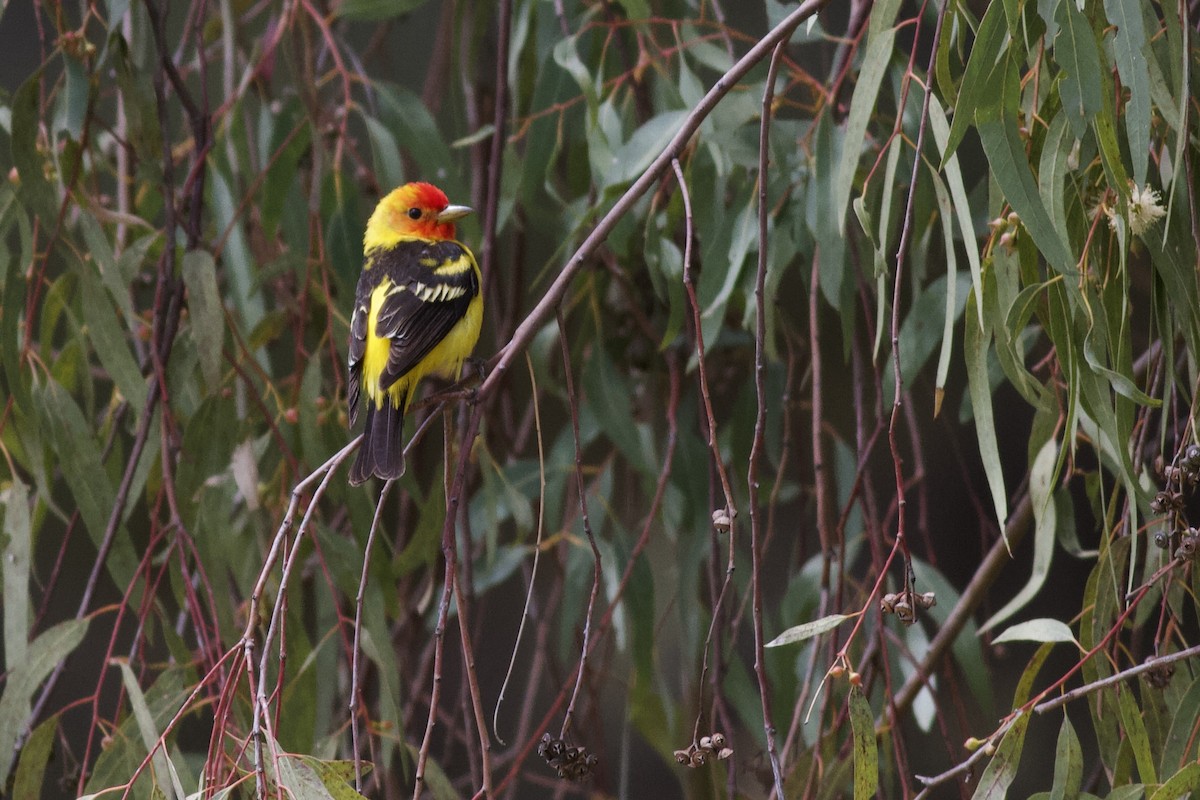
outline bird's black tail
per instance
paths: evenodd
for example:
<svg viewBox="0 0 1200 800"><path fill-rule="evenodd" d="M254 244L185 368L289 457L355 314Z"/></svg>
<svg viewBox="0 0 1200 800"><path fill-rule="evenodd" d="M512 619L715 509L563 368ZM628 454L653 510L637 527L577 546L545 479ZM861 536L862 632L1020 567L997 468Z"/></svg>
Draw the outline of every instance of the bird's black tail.
<svg viewBox="0 0 1200 800"><path fill-rule="evenodd" d="M350 470L349 480L352 485L359 485L374 475L385 480L399 478L405 472L404 445L402 433L405 401L394 406L387 397L382 407L377 408L371 400L366 401L367 409L363 441L356 459Z"/></svg>

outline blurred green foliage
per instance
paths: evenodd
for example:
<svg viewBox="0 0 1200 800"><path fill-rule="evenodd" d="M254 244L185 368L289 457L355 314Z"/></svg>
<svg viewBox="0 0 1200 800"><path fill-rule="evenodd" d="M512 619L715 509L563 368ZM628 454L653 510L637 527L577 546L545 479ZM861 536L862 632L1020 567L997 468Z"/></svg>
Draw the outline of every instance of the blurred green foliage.
<svg viewBox="0 0 1200 800"><path fill-rule="evenodd" d="M4 680L0 706L0 783L15 797L53 797L131 787L131 795L351 797L412 797L415 769L438 800L484 791L632 797L767 797L774 762L787 797L896 797L958 789L964 796L1175 797L1200 790L1196 736L1200 673L1188 659L1107 683L1117 671L1197 645L1195 390L1200 359L1193 4L1158 0L831 3L789 35L764 121L767 59L728 82L737 61L796 9L790 4L696 0L173 3L36 4L40 64L0 101L0 419ZM383 191L420 178L479 211L459 231L484 263L487 316L477 356L510 358L480 396L420 407L409 471L385 502L366 569L363 560L381 486L349 488L340 469L294 488L347 444L344 347L366 216ZM559 731L568 695L575 717L561 738L600 757L587 782L562 782L534 750L544 730ZM571 259L583 239L649 169L657 180L580 263ZM1036 707L1082 682L1096 686L1061 716ZM693 121L699 129L676 154L684 187L660 153ZM937 599L903 625L913 585ZM537 306L564 269L574 274L557 304ZM536 326L523 354L507 345L526 319ZM714 85L729 91L701 122L696 112ZM586 640L590 648L577 698L574 674ZM531 586L525 638L515 639Z"/></svg>

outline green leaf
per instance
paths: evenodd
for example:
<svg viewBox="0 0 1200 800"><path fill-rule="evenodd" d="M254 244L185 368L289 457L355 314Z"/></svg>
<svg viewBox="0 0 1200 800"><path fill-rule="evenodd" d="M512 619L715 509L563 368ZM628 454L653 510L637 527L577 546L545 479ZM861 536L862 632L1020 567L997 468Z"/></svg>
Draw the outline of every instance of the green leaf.
<svg viewBox="0 0 1200 800"><path fill-rule="evenodd" d="M120 322L116 311L100 279L90 266L71 255L68 258L80 280L83 316L94 351L118 390L139 415L146 402L147 383L130 348L128 327Z"/></svg>
<svg viewBox="0 0 1200 800"><path fill-rule="evenodd" d="M39 69L24 82L12 97L11 106L11 138L10 142L12 161L20 180L18 194L22 201L34 214L49 223L57 212L57 203L54 190L45 175L46 160L38 150L38 140L41 112L39 101L41 94L41 70Z"/></svg>
<svg viewBox="0 0 1200 800"><path fill-rule="evenodd" d="M712 320L714 326L723 321L725 307L738 284L751 247L756 245L757 227L757 202L747 202L738 213L733 225L722 282L714 295L709 299L710 291L705 290L717 285L715 281L705 280L702 272L698 302L704 305L703 316L708 320ZM705 344L710 344L715 340L714 331L705 325ZM708 274L721 278L721 273L714 270Z"/></svg>
<svg viewBox="0 0 1200 800"><path fill-rule="evenodd" d="M1005 89L1001 92L1002 104L998 107L986 109L982 115L977 114L977 123L981 140L995 179L1005 197L1045 258L1061 274L1072 277L1075 272L1075 260L1067 246L1060 237L1038 193L1036 183L1029 166L1023 143L1016 125L1017 102L1019 98L1019 80L1014 62L1010 58L1003 72Z"/></svg>
<svg viewBox="0 0 1200 800"><path fill-rule="evenodd" d="M333 800L359 800L365 796L354 790L350 784L355 780L355 762L346 760L322 760L307 755L300 758L311 768L321 781ZM373 766L370 762L361 762L362 773L364 776L370 772Z"/></svg>
<svg viewBox="0 0 1200 800"><path fill-rule="evenodd" d="M211 201L208 206L212 211L213 220L220 231L228 231L222 256L223 273L226 279L228 296L237 312L241 314L246 327L254 327L263 317L265 312L263 296L255 288L258 264L249 240L247 229L249 220L239 207L240 196L235 194L234 176L219 168L213 168L208 171Z"/></svg>
<svg viewBox="0 0 1200 800"><path fill-rule="evenodd" d="M852 618L857 615L832 614L810 622L788 628L769 642L763 647L775 647L807 640L834 629L848 619Z"/></svg>
<svg viewBox="0 0 1200 800"><path fill-rule="evenodd" d="M107 747L103 748L88 779L86 789L91 792L124 784L148 756L143 743L138 719L123 708L123 720L112 733ZM154 727L161 731L187 702L198 679L194 672L186 668L172 667L161 673L144 693L145 703L150 712ZM151 798L151 782L147 774L137 785L133 796ZM177 768L181 773L186 770L181 758ZM113 798L110 792L99 795L107 800ZM164 797L161 793L155 796L155 800Z"/></svg>
<svg viewBox="0 0 1200 800"><path fill-rule="evenodd" d="M43 721L33 731L22 747L12 787L14 798L42 798L42 788L55 741L55 736L58 731L60 716L56 714Z"/></svg>
<svg viewBox="0 0 1200 800"><path fill-rule="evenodd" d="M989 80L1006 52L1010 40L1002 3L992 2L988 6L978 30L961 83L952 123L947 141L940 145L943 153L941 168L945 168L948 160L955 152L968 128L975 120L977 109L995 93L995 87Z"/></svg>
<svg viewBox="0 0 1200 800"><path fill-rule="evenodd" d="M1146 186L1148 161L1150 152L1151 100L1149 65L1144 53L1147 41L1140 0L1105 0L1104 5L1109 22L1118 27L1112 43L1120 80L1130 93L1124 116L1130 155L1132 159L1134 180L1138 186Z"/></svg>
<svg viewBox="0 0 1200 800"><path fill-rule="evenodd" d="M24 316L26 296L26 282L23 267L32 260L32 231L26 211L18 203L11 187L3 184L0 188L0 236L9 236L7 226L10 220L15 221L21 240L20 252L11 252L5 260L3 290L0 296L0 355L7 392L17 408L29 410L29 389L21 373L22 320Z"/></svg>
<svg viewBox="0 0 1200 800"><path fill-rule="evenodd" d="M1051 122L1043 145L1038 168L1038 180L1039 194L1048 212L1059 237L1064 241L1069 241L1069 235L1064 194L1067 177L1070 171L1069 163L1072 151L1075 144L1070 135L1066 114L1061 113L1056 115Z"/></svg>
<svg viewBox="0 0 1200 800"><path fill-rule="evenodd" d="M1035 530L1033 563L1030 578L1017 594L988 620L980 629L981 634L1024 608L1037 594L1044 584L1050 568L1053 555L1057 528L1056 507L1053 501L1054 481L1058 458L1057 442L1052 437L1044 443L1030 467L1029 476L1029 490L1033 508ZM1015 626L1004 634L1012 637L1012 631L1022 626ZM1066 639L1047 639L1043 641L1066 641Z"/></svg>
<svg viewBox="0 0 1200 800"><path fill-rule="evenodd" d="M262 124L270 133L269 142L261 156L267 164L259 205L264 235L274 237L277 233L286 204L293 199L297 190L296 175L306 152L311 145L311 126L300 110L298 100L292 98L276 109L264 108Z"/></svg>
<svg viewBox="0 0 1200 800"><path fill-rule="evenodd" d="M813 237L821 243L819 266L819 281L822 294L831 306L842 311L844 320L853 320L853 314L849 309L852 281L848 279L845 238L840 232L840 225L835 216L825 211L834 201L837 186L833 167L843 146L838 141L839 134L830 120L832 115L821 114L815 127L813 154L810 162L813 178L807 182L808 194L805 210L807 226Z"/></svg>
<svg viewBox="0 0 1200 800"><path fill-rule="evenodd" d="M953 655L975 700L985 714L989 713L994 701L994 685L990 680L982 642L973 619L968 620L951 646ZM934 621L934 626L942 626L948 623L952 611L957 605L960 594L944 575L927 563L914 556L912 562L916 585L934 590L938 602L927 613Z"/></svg>
<svg viewBox="0 0 1200 800"><path fill-rule="evenodd" d="M9 672L3 693L0 697L0 786L6 783L13 761L15 744L19 734L26 727L31 709L31 700L38 687L50 672L80 644L88 628L89 618L65 621L46 630L29 645L25 658Z"/></svg>
<svg viewBox="0 0 1200 800"><path fill-rule="evenodd" d="M1142 716L1143 712L1129 685L1117 684L1116 691L1122 721L1128 741L1133 751L1141 781L1145 783L1157 783L1157 778L1150 740Z"/></svg>
<svg viewBox="0 0 1200 800"><path fill-rule="evenodd" d="M1149 800L1177 800L1186 796L1190 793L1194 796L1200 789L1200 763L1193 762L1188 764L1172 776L1160 786L1149 796Z"/></svg>
<svg viewBox="0 0 1200 800"><path fill-rule="evenodd" d="M33 394L42 436L50 443L58 457L58 463L83 521L95 545L100 548L105 536L109 517L115 501L115 492L101 458L100 450L82 412L71 396L55 381L49 380ZM138 562L128 532L120 525L106 564L118 586L127 586L132 579Z"/></svg>
<svg viewBox="0 0 1200 800"><path fill-rule="evenodd" d="M840 232L844 237L846 209L853 186L856 169L865 142L868 124L875 112L879 90L894 48L895 32L892 22L898 9L898 3L876 4L872 11L870 32L852 100L833 186L834 190L832 213Z"/></svg>
<svg viewBox="0 0 1200 800"><path fill-rule="evenodd" d="M937 199L947 266L942 336L935 380L935 394L934 417L940 414L950 362L954 338L954 324L965 305L966 292L962 292L964 299L962 305L958 300L957 259L953 235L953 214L947 189L937 172L930 167L931 175Z"/></svg>
<svg viewBox="0 0 1200 800"><path fill-rule="evenodd" d="M632 181L638 177L655 158L659 156L679 130L689 112L682 110L665 111L653 117L637 129L626 142L613 152L611 169L603 173L602 189Z"/></svg>
<svg viewBox="0 0 1200 800"><path fill-rule="evenodd" d="M343 0L333 13L334 18L338 18L364 22L379 22L396 18L412 11L425 4L428 0Z"/></svg>
<svg viewBox="0 0 1200 800"><path fill-rule="evenodd" d="M399 144L391 130L380 120L368 114L362 114L367 128L377 180L384 192L401 185L405 182Z"/></svg>
<svg viewBox="0 0 1200 800"><path fill-rule="evenodd" d="M1024 746L1024 740L1030 719L1029 713L1017 712L1017 716L1003 738L995 754L983 774L973 796L973 800L1005 800L1009 788L1016 778Z"/></svg>
<svg viewBox="0 0 1200 800"><path fill-rule="evenodd" d="M1014 641L1030 641L1042 643L1055 642L1076 642L1075 638L1070 629L1066 624L1059 620L1048 618L1041 618L1031 620L1011 626L992 641L998 643ZM981 632L987 627L985 625Z"/></svg>
<svg viewBox="0 0 1200 800"><path fill-rule="evenodd" d="M1057 742L1054 764L1054 778L1049 800L1075 800L1079 799L1082 780L1083 760L1081 745L1068 716L1064 714Z"/></svg>
<svg viewBox="0 0 1200 800"><path fill-rule="evenodd" d="M68 134L73 141L78 142L82 139L84 123L89 102L90 82L85 63L72 55L64 54L63 61L65 86L61 96L57 122Z"/></svg>
<svg viewBox="0 0 1200 800"><path fill-rule="evenodd" d="M650 16L651 10L647 0L616 0L624 10L626 17L631 20L645 20Z"/></svg>
<svg viewBox="0 0 1200 800"><path fill-rule="evenodd" d="M953 202L963 243L967 254L973 288L977 297L982 297L982 271L977 240L973 226L973 220L960 164L956 156L948 150L950 131L945 113L936 97L930 97L929 110L929 123L937 146L942 155L942 166ZM982 308L978 307L981 325L982 323Z"/></svg>
<svg viewBox="0 0 1200 800"><path fill-rule="evenodd" d="M27 649L30 620L29 586L32 546L32 525L30 515L28 487L14 474L11 484L0 493L0 500L4 504L3 527L3 548L0 552L3 580L4 650L6 671L11 671L23 661Z"/></svg>
<svg viewBox="0 0 1200 800"><path fill-rule="evenodd" d="M188 294L189 328L197 350L202 373L211 392L219 386L221 377L222 351L225 327L224 310L217 282L215 261L210 253L204 250L190 250L183 255L182 272Z"/></svg>
<svg viewBox="0 0 1200 800"><path fill-rule="evenodd" d="M583 94L588 106L589 116L595 115L599 102L598 95L594 80L579 55L577 47L577 36L560 39L553 49L553 60L574 79Z"/></svg>
<svg viewBox="0 0 1200 800"><path fill-rule="evenodd" d="M1177 770L1191 758L1191 753L1195 751L1192 739L1195 722L1200 716L1200 676L1192 681L1185 693L1174 706L1174 715L1166 738L1161 748L1160 772L1166 774Z"/></svg>
<svg viewBox="0 0 1200 800"><path fill-rule="evenodd" d="M332 796L325 787L324 783L306 760L289 753L282 753L272 761L277 768L275 778L282 795L297 800L332 800ZM274 749L283 750L282 746L276 743Z"/></svg>
<svg viewBox="0 0 1200 800"><path fill-rule="evenodd" d="M164 786L172 789L175 800L183 800L186 796L178 774L165 748L159 743L160 735L157 725L136 677L126 659L113 659L121 670L122 679L144 747L150 753L158 787L161 792Z"/></svg>
<svg viewBox="0 0 1200 800"><path fill-rule="evenodd" d="M79 224L88 248L88 252L105 287L120 310L128 330L133 331L136 318L128 285L130 281L124 278L118 267L116 258L111 244L102 227L92 215L84 214L79 217ZM153 240L154 237L144 237Z"/></svg>
<svg viewBox="0 0 1200 800"><path fill-rule="evenodd" d="M906 386L911 386L917 375L925 366L934 350L941 344L948 368L950 339L954 322L961 316L969 289L969 276L964 272L937 276L925 289L920 289L905 317L900 330L900 348L902 375ZM890 407L894 396L894 387L889 380L883 388L884 404ZM891 375L890 359L884 374Z"/></svg>
<svg viewBox="0 0 1200 800"><path fill-rule="evenodd" d="M1088 21L1074 2L1061 2L1055 16L1059 27L1058 35L1054 39L1054 56L1062 71L1060 82L1060 96L1076 139L1083 137L1090 122L1100 109L1101 103L1100 53Z"/></svg>
<svg viewBox="0 0 1200 800"><path fill-rule="evenodd" d="M434 800L461 800L461 796L455 790L451 781L433 757L426 759L424 781L426 787L432 795ZM418 756L418 751L416 747L410 744L405 745L414 764Z"/></svg>
<svg viewBox="0 0 1200 800"><path fill-rule="evenodd" d="M861 687L852 686L848 696L849 713L853 736L854 784L854 800L868 800L875 797L879 779L878 751L873 714Z"/></svg>
<svg viewBox="0 0 1200 800"><path fill-rule="evenodd" d="M990 330L979 327L979 315L972 305L979 301L973 291L968 298L964 337L964 355L968 380L968 387L976 430L980 454L990 490L998 524L1003 532L1008 514L1006 492L996 433L989 378L987 353L991 336Z"/></svg>
<svg viewBox="0 0 1200 800"><path fill-rule="evenodd" d="M1014 35L1018 32L1021 21L1021 11L1020 7L1024 0L1003 0L1003 5L1008 29L1010 34Z"/></svg>
<svg viewBox="0 0 1200 800"><path fill-rule="evenodd" d="M1129 189L1129 181L1122 157L1116 130L1116 110L1113 94L1114 90L1110 75L1106 72L1101 74L1101 107L1092 119L1092 125L1099 147L1102 165L1110 186L1114 189L1120 197L1127 197Z"/></svg>
<svg viewBox="0 0 1200 800"><path fill-rule="evenodd" d="M638 471L648 474L652 473L638 425L634 421L633 409L630 404L631 392L624 376L616 369L604 348L597 343L583 369L582 382L587 401L585 409L593 413L603 432Z"/></svg>

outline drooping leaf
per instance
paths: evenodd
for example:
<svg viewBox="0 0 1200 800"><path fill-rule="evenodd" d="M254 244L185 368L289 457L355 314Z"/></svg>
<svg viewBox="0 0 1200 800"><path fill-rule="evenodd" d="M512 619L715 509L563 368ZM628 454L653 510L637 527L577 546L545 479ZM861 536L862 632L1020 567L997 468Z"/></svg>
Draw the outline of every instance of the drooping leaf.
<svg viewBox="0 0 1200 800"><path fill-rule="evenodd" d="M60 722L60 715L54 715L41 722L32 732L22 747L12 786L14 798L42 798L42 789L46 776Z"/></svg>
<svg viewBox="0 0 1200 800"><path fill-rule="evenodd" d="M100 547L106 537L109 518L115 503L115 490L103 465L100 451L91 429L74 399L55 381L48 381L33 394L41 432L58 456L58 463L86 528L96 546ZM129 534L123 525L118 525L107 564L109 571L118 585L125 586L130 584L138 560L133 549Z"/></svg>
<svg viewBox="0 0 1200 800"><path fill-rule="evenodd" d="M879 90L894 48L895 30L892 24L899 7L898 2L875 3L872 10L867 44L847 119L845 134L842 138L842 149L834 178L834 203L831 211L840 231L844 236L846 209L854 182L855 172L866 136L867 127L874 110Z"/></svg>
<svg viewBox="0 0 1200 800"><path fill-rule="evenodd" d="M989 331L978 326L979 315L973 305L979 301L973 291L968 298L964 342L964 354L968 379L968 386L979 447L985 473L987 477L994 509L999 526L1003 531L1008 515L1007 497L999 453L988 373L987 353L991 336Z"/></svg>
<svg viewBox="0 0 1200 800"><path fill-rule="evenodd" d="M1200 791L1200 763L1193 762L1186 765L1163 783L1149 796L1149 800L1170 800L1185 797Z"/></svg>
<svg viewBox="0 0 1200 800"><path fill-rule="evenodd" d="M361 22L381 22L393 19L408 13L425 4L428 0L343 0L335 7L334 17Z"/></svg>
<svg viewBox="0 0 1200 800"><path fill-rule="evenodd" d="M807 640L832 630L848 619L852 618L857 615L832 614L813 621L789 628L764 645L764 647L775 647Z"/></svg>
<svg viewBox="0 0 1200 800"><path fill-rule="evenodd" d="M13 761L15 744L20 733L28 722L31 709L31 700L38 687L60 661L72 652L82 641L89 624L87 617L61 623L43 632L29 645L24 660L10 670L0 700L0 784L6 783Z"/></svg>
<svg viewBox="0 0 1200 800"><path fill-rule="evenodd" d="M18 191L18 196L33 214L47 220L51 219L57 211L55 192L45 174L46 160L38 148L39 126L39 100L42 77L40 70L31 75L18 89L11 100L11 137L10 141L12 164L20 180Z"/></svg>
<svg viewBox="0 0 1200 800"><path fill-rule="evenodd" d="M120 659L116 662L120 669L123 684L128 697L143 745L150 754L156 775L156 784L161 792L169 798L173 797L177 800L183 800L186 796L175 767L169 755L161 745L159 729L136 677L126 659Z"/></svg>
<svg viewBox="0 0 1200 800"><path fill-rule="evenodd" d="M1067 114L1076 139L1082 138L1088 125L1100 109L1101 102L1100 59L1099 50L1087 20L1074 2L1061 2L1056 13L1056 21L1060 27L1054 41L1054 56L1062 71L1060 90L1064 110Z"/></svg>
<svg viewBox="0 0 1200 800"><path fill-rule="evenodd" d="M943 153L941 168L945 168L949 159L956 151L970 125L975 123L977 108L990 101L988 97L995 92L995 86L988 80L1005 54L1010 40L1004 10L1000 2L989 3L979 27L960 86L955 112L946 142L938 144Z"/></svg>
<svg viewBox="0 0 1200 800"><path fill-rule="evenodd" d="M1054 478L1058 459L1058 448L1055 439L1048 439L1039 451L1029 471L1029 489L1034 515L1034 557L1030 578L1017 594L988 620L981 628L981 632L988 630L1024 608L1039 592L1048 576L1055 545L1057 528L1056 507L1053 501ZM1022 626L1013 626L1003 636L1014 637L1013 630ZM1041 641L1067 641L1067 639L1053 638ZM1043 625L1037 633L1049 633Z"/></svg>
<svg viewBox="0 0 1200 800"><path fill-rule="evenodd" d="M1003 800L1007 797L1008 791L1016 777L1024 749L1025 736L1030 722L1030 714L1018 712L1017 717L1006 732L995 753L984 772L973 796L973 800Z"/></svg>
<svg viewBox="0 0 1200 800"><path fill-rule="evenodd" d="M1118 684L1116 691L1123 726L1134 755L1141 781L1150 784L1157 783L1156 767L1148 734L1142 717L1143 713L1129 686Z"/></svg>
<svg viewBox="0 0 1200 800"><path fill-rule="evenodd" d="M1125 108L1124 118L1135 183L1139 186L1146 186L1147 168L1150 152L1151 104L1150 75L1148 62L1144 54L1147 43L1144 23L1139 0L1105 0L1104 6L1109 22L1117 26L1113 44L1117 67L1122 83L1131 93Z"/></svg>
<svg viewBox="0 0 1200 800"><path fill-rule="evenodd" d="M1083 768L1083 757L1080 742L1068 716L1064 714L1057 742L1054 763L1054 780L1050 795L1050 800L1077 800L1080 796Z"/></svg>
<svg viewBox="0 0 1200 800"><path fill-rule="evenodd" d="M1076 642L1075 638L1070 629L1066 624L1059 620L1047 618L1040 618L1016 624L1011 626L993 640L994 643L1017 641L1030 641L1042 643L1053 642Z"/></svg>
<svg viewBox="0 0 1200 800"><path fill-rule="evenodd" d="M1060 237L1038 194L1036 182L1030 169L1016 122L1019 82L1015 64L1011 59L1006 59L1006 65L1000 72L1004 89L997 94L1002 98L1000 104L977 111L977 124L980 136L997 184L1044 256L1058 272L1068 276L1075 272L1075 261L1067 246Z"/></svg>
<svg viewBox="0 0 1200 800"><path fill-rule="evenodd" d="M848 699L854 746L854 800L866 800L875 797L879 779L878 752L873 714L861 688L853 685L850 690Z"/></svg>
<svg viewBox="0 0 1200 800"><path fill-rule="evenodd" d="M0 492L0 499L4 507L0 560L3 578L4 653L6 671L11 671L23 661L27 649L30 618L29 584L33 543L29 503L29 487L14 475L11 484Z"/></svg>

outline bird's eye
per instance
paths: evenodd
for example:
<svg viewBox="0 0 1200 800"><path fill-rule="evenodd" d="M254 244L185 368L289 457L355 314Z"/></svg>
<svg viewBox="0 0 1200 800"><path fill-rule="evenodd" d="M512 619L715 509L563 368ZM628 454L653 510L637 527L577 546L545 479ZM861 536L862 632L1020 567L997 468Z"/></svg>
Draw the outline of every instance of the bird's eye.
<svg viewBox="0 0 1200 800"><path fill-rule="evenodd" d="M421 209L413 207L408 210L407 214L410 219L417 220L421 218L422 214Z"/></svg>

